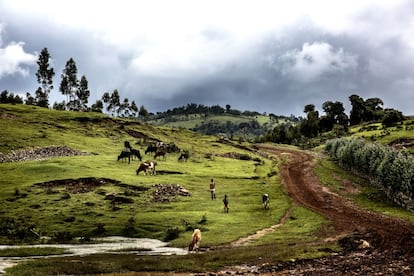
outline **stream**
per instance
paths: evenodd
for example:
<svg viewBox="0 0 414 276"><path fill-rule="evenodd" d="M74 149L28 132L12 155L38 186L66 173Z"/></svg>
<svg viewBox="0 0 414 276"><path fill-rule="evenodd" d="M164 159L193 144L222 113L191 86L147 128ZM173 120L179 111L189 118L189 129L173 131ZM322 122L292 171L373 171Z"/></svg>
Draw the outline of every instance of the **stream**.
<svg viewBox="0 0 414 276"><path fill-rule="evenodd" d="M93 239L94 244L49 244L27 245L0 245L0 250L4 249L23 248L62 248L68 250L65 254L42 256L18 257L0 257L0 274L4 274L6 268L12 267L19 262L32 259L57 257L70 256L82 256L103 253L110 253L115 254L120 253L124 254L149 255L184 255L188 253L187 249L180 248L168 247L168 243L156 239L138 238L131 238L115 236L108 237Z"/></svg>

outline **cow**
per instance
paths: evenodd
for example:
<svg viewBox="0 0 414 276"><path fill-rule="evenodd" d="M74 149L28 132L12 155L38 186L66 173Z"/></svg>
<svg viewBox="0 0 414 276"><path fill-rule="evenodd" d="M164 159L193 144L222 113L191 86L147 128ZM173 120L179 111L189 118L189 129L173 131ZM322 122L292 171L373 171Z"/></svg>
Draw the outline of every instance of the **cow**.
<svg viewBox="0 0 414 276"><path fill-rule="evenodd" d="M191 251L195 251L198 252L200 248L201 237L201 233L200 229L194 229L194 231L192 235L192 240L190 244L189 245L188 249L191 253Z"/></svg>
<svg viewBox="0 0 414 276"><path fill-rule="evenodd" d="M120 160L122 161L127 158L128 158L128 164L130 163L131 153L132 152L123 150L118 156L118 161Z"/></svg>
<svg viewBox="0 0 414 276"><path fill-rule="evenodd" d="M151 153L155 153L157 151L157 147L153 145L150 145L150 147L149 145L145 151L145 154Z"/></svg>
<svg viewBox="0 0 414 276"><path fill-rule="evenodd" d="M156 157L161 157L162 155L164 162L166 159L166 151L164 150L159 150L161 151L157 151L154 156L154 159L158 158Z"/></svg>
<svg viewBox="0 0 414 276"><path fill-rule="evenodd" d="M141 171L144 171L145 174L147 174L147 170L149 170L149 174L151 175L155 175L156 173L155 166L156 168L157 162L155 161L147 161L142 163L141 163L137 169L136 172L137 176Z"/></svg>
<svg viewBox="0 0 414 276"><path fill-rule="evenodd" d="M189 157L189 153L188 152L185 152L181 153L181 154L178 159L178 161L187 161Z"/></svg>
<svg viewBox="0 0 414 276"><path fill-rule="evenodd" d="M132 158L133 156L137 157L140 161L142 161L142 157L139 150L137 149L131 148L130 151Z"/></svg>

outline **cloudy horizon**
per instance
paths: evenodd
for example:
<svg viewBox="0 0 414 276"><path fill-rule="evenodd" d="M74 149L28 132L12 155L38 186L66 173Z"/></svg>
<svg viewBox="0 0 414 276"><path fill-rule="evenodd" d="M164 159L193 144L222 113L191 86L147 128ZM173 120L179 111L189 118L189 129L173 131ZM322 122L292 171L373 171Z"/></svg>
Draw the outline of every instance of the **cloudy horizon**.
<svg viewBox="0 0 414 276"><path fill-rule="evenodd" d="M292 0L283 4L279 1L200 1L196 0L154 1L76 1L65 2L48 0L0 0L0 89L24 95L29 92L33 95L38 85L36 77L38 55L43 48L48 48L52 58L51 66L55 69L54 88L49 97L49 103L64 100L58 89L65 64L71 57L76 62L79 80L83 74L88 78L90 92L89 105L101 98L102 94L117 89L122 99L127 98L155 113L190 103L224 106L229 103L232 108L285 115L303 116L303 106L313 103L320 112L324 101L341 101L349 109L349 95L356 94L366 99L376 97L384 100L384 108L395 108L407 115L414 115L413 103L414 99L414 4L408 0L329 1L325 0L306 1Z"/></svg>

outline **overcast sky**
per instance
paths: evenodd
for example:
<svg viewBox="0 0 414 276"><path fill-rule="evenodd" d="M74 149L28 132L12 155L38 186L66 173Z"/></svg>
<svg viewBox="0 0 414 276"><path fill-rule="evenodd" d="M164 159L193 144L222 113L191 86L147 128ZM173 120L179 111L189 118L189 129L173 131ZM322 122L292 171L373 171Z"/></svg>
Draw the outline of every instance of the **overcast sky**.
<svg viewBox="0 0 414 276"><path fill-rule="evenodd" d="M234 109L273 113L279 115L304 115L303 108L306 104L313 104L322 112L322 103L329 100L343 102L349 112L349 95L356 94L364 98L380 97L384 102L384 108L393 107L408 115L414 115L414 0L331 0L247 1L209 0L205 1L155 0L142 1L110 0L91 1L79 0L64 1L46 0L0 0L0 89L24 95L29 92L33 95L38 85L35 74L38 68L36 62L42 48L48 48L55 71L54 88L49 98L50 103L65 100L58 90L64 65L72 56L78 68L78 78L85 74L91 91L90 104L101 98L103 93L118 89L122 99L127 98L155 113L190 103L224 106L229 103Z"/></svg>

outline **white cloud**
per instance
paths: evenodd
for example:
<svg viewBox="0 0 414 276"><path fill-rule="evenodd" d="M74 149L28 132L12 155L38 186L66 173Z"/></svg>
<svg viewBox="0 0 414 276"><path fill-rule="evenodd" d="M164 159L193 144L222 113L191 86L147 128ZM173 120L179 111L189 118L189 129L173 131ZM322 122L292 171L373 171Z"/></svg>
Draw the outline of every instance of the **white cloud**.
<svg viewBox="0 0 414 276"><path fill-rule="evenodd" d="M25 52L23 48L24 44L23 42L12 42L3 48L0 48L0 79L6 75L12 75L17 73L27 77L29 71L28 67L34 65L37 58L36 56ZM2 47L1 43L0 47ZM0 37L1 39L1 32Z"/></svg>
<svg viewBox="0 0 414 276"><path fill-rule="evenodd" d="M276 59L277 60L271 59L271 66L279 70L284 75L290 76L306 82L316 80L327 74L333 74L339 72L343 72L349 69L355 69L357 66L357 58L355 55L345 52L342 48L336 49L331 45L325 42L315 42L313 43L304 43L301 49L295 49L287 52Z"/></svg>
<svg viewBox="0 0 414 276"><path fill-rule="evenodd" d="M23 48L24 44L23 42L12 42L7 45L3 47L3 42L2 38L3 30L3 25L0 21L0 79L6 75L12 75L18 73L24 76L28 76L28 67L34 64L36 60L36 56L25 52Z"/></svg>

